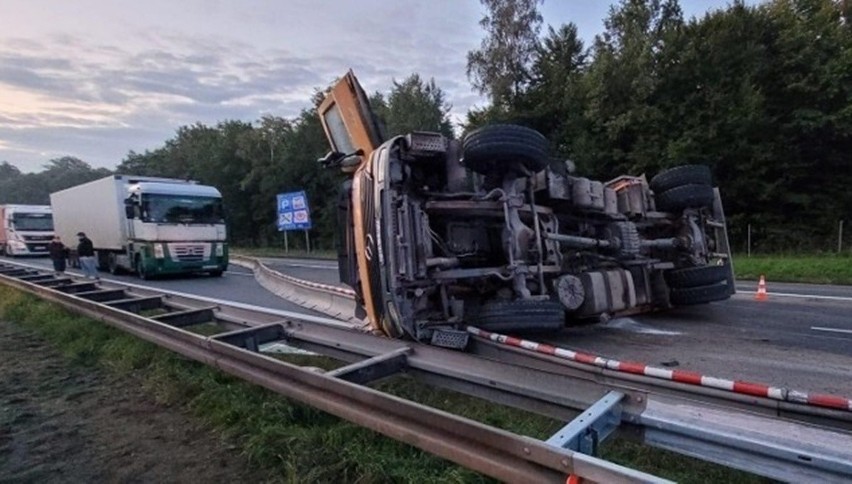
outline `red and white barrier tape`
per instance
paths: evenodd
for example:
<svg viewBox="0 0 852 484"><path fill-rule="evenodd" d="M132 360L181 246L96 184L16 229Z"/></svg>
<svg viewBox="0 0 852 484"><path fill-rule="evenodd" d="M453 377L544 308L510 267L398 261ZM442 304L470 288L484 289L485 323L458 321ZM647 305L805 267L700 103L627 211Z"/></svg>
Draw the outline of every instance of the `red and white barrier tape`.
<svg viewBox="0 0 852 484"><path fill-rule="evenodd" d="M736 393L841 410L852 411L852 399L832 395L807 393L759 383L723 379L702 375L695 372L680 370L670 370L646 365L642 363L620 361L586 353L579 352L487 331L468 325L467 330L470 334L499 343L580 363L616 371L641 375L688 384L718 389Z"/></svg>

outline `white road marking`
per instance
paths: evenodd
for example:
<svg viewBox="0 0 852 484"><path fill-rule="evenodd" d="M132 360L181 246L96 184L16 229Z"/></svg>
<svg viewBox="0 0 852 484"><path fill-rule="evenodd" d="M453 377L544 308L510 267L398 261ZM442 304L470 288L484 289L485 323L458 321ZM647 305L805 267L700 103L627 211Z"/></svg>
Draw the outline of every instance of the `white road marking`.
<svg viewBox="0 0 852 484"><path fill-rule="evenodd" d="M782 297L808 299L827 300L832 300L848 302L852 302L852 297L838 296L831 296L807 294L785 293L769 292L768 294L769 300L773 297ZM737 295L753 295L757 293L754 291L742 291L738 290Z"/></svg>
<svg viewBox="0 0 852 484"><path fill-rule="evenodd" d="M811 327L811 330L820 331L831 332L847 334L852 334L852 330L846 329L837 328L819 327Z"/></svg>
<svg viewBox="0 0 852 484"><path fill-rule="evenodd" d="M243 276L246 277L254 277L254 274L252 273L244 273L229 271L224 272L229 275Z"/></svg>
<svg viewBox="0 0 852 484"><path fill-rule="evenodd" d="M338 266L322 265L310 264L288 263L283 263L279 264L287 267L318 269L331 270L338 271Z"/></svg>

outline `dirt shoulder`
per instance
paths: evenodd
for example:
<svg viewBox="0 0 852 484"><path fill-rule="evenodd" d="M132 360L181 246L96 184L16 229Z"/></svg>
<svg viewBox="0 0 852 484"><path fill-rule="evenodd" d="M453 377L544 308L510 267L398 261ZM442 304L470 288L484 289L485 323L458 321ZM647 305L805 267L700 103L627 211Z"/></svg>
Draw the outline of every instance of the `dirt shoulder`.
<svg viewBox="0 0 852 484"><path fill-rule="evenodd" d="M140 382L128 377L118 377L100 369L77 365L63 357L51 345L12 323L0 321L0 482L223 482L264 480L263 476L249 469L245 459L218 436L178 410L160 405L140 388Z"/></svg>

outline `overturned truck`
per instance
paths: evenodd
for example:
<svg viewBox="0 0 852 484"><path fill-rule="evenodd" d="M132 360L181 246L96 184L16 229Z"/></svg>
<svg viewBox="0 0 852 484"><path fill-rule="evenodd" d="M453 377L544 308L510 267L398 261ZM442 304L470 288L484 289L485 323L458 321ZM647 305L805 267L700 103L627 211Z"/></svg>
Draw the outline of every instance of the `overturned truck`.
<svg viewBox="0 0 852 484"><path fill-rule="evenodd" d="M491 331L516 333L559 330L565 326L617 315L724 300L734 293L733 274L721 201L707 166L689 165L668 169L648 181L644 176L621 176L605 183L577 176L569 162L557 162L548 155L548 141L535 130L513 125L492 125L473 130L459 142L428 131L387 139L354 75L350 72L333 87L318 110L333 151L320 161L352 175L341 187L338 210L340 280L354 288L373 328L391 337L407 337L444 346L464 346L463 325L473 325Z"/></svg>

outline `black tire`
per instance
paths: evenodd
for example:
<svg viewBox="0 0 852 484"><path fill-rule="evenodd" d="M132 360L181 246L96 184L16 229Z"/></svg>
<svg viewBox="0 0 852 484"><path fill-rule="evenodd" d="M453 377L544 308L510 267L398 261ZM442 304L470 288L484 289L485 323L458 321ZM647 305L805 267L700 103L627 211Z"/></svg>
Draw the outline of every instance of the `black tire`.
<svg viewBox="0 0 852 484"><path fill-rule="evenodd" d="M702 165L684 165L662 171L650 181L649 185L652 190L657 193L661 193L683 185L703 185L712 186L712 177L709 167Z"/></svg>
<svg viewBox="0 0 852 484"><path fill-rule="evenodd" d="M117 258L116 254L110 253L108 257L108 270L110 274L115 275L119 275L124 271L117 265Z"/></svg>
<svg viewBox="0 0 852 484"><path fill-rule="evenodd" d="M726 281L729 275L730 269L728 265L710 265L706 266L692 267L672 270L665 273L666 280L670 287L675 288L688 288L711 285L721 282Z"/></svg>
<svg viewBox="0 0 852 484"><path fill-rule="evenodd" d="M517 171L518 164L533 173L537 173L545 169L549 161L547 140L541 133L529 128L513 125L498 125L487 126L474 130L465 137L462 145L463 153L463 164L473 171L482 174L505 173L511 171Z"/></svg>
<svg viewBox="0 0 852 484"><path fill-rule="evenodd" d="M515 333L556 331L562 329L565 325L565 310L560 303L553 301L523 300L516 300L512 301L494 301L486 303L467 319L468 324L490 331Z"/></svg>
<svg viewBox="0 0 852 484"><path fill-rule="evenodd" d="M684 306L701 304L728 299L730 295L728 286L726 282L715 283L715 284L686 288L671 288L670 301L673 306Z"/></svg>
<svg viewBox="0 0 852 484"><path fill-rule="evenodd" d="M109 257L109 253L104 251L96 251L95 254L96 263L96 267L97 271L103 272L107 272L109 268L109 264L108 261Z"/></svg>
<svg viewBox="0 0 852 484"><path fill-rule="evenodd" d="M140 257L137 255L135 259L134 268L138 277L142 280L148 280L150 277L145 271Z"/></svg>
<svg viewBox="0 0 852 484"><path fill-rule="evenodd" d="M676 213L688 208L695 208L708 207L712 205L715 195L712 187L708 185L690 184L673 188L656 195L656 207L659 211Z"/></svg>

